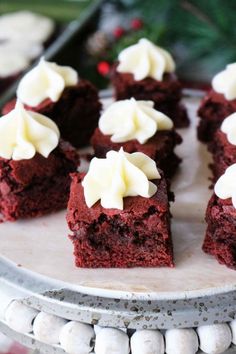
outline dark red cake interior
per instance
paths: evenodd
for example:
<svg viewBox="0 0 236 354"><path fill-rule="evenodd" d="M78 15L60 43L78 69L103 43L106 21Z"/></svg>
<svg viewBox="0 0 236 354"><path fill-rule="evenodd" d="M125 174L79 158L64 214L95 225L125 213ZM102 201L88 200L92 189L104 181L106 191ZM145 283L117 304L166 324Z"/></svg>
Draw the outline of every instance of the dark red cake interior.
<svg viewBox="0 0 236 354"><path fill-rule="evenodd" d="M40 113L52 119L58 126L62 137L65 141L69 141L73 146L78 147L88 145L92 134L98 123L99 115L100 117L101 104L98 98L98 93L96 88L88 81L84 80L80 80L77 85L68 87L65 88L60 98L57 102L53 102L49 99L47 99L35 107L24 105L26 109ZM9 113L15 106L15 99L6 104L3 109L3 115Z"/></svg>
<svg viewBox="0 0 236 354"><path fill-rule="evenodd" d="M158 189L157 193L151 198L135 197L128 197L124 199L124 210L102 208L100 201L90 208L88 208L85 202L83 188L80 182L84 176L76 173L72 175L72 182L69 202L68 207L67 221L72 233L70 237L74 245L75 264L79 267L97 268L98 267L131 267L140 266L144 267L165 266L173 267L173 256L170 226L170 217L166 183L164 179L155 181Z"/></svg>
<svg viewBox="0 0 236 354"><path fill-rule="evenodd" d="M0 210L5 220L15 220L21 218L26 218L43 215L66 207L68 199L70 186L70 173L76 171L79 163L79 159L77 154L73 148L67 143L61 142L59 146L46 158L37 153L32 159L22 160L17 161L0 158Z"/></svg>
<svg viewBox="0 0 236 354"><path fill-rule="evenodd" d="M122 146L127 153L140 152L145 154L154 160L159 168L164 172L165 177L169 178L173 176L177 169L181 160L174 152L175 145L182 143L182 137L173 130L159 131L144 144L140 144L137 140L131 140L126 142L120 143L115 143L111 141L111 136L105 135L97 128L92 136L91 143L93 147L95 152L95 156L101 158L105 158L107 151L112 150L119 151Z"/></svg>
<svg viewBox="0 0 236 354"><path fill-rule="evenodd" d="M180 102L182 94L182 86L174 74L165 74L162 81L159 81L149 77L139 81L134 80L133 74L127 73L118 73L115 68L112 77L112 83L115 89L115 100L121 100L131 98L133 97L138 100L153 100L156 109L164 113L172 119L176 127L185 127L189 125L189 121L186 110Z"/></svg>
<svg viewBox="0 0 236 354"><path fill-rule="evenodd" d="M205 252L215 256L219 263L226 265L228 267L236 270L236 210L232 204L231 199L221 200L214 193L209 202L206 213L206 220L208 225L204 242L203 249Z"/></svg>
<svg viewBox="0 0 236 354"><path fill-rule="evenodd" d="M236 100L226 100L223 94L219 94L213 90L211 90L202 101L198 111L198 114L200 118L198 129L198 137L200 141L207 143L211 142L214 136L215 131L220 127L224 119L228 116L236 111Z"/></svg>

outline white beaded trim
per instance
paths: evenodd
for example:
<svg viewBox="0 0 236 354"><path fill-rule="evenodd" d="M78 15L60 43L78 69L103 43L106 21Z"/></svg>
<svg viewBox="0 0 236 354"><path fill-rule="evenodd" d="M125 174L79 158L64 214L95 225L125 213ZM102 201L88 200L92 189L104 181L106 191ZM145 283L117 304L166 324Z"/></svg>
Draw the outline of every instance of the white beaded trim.
<svg viewBox="0 0 236 354"><path fill-rule="evenodd" d="M200 349L208 354L219 354L224 352L230 347L231 343L236 344L236 320L226 323L200 326L195 329L191 328L183 329L169 329L165 331L153 330L144 330L130 331L123 328L115 328L101 327L97 325L93 326L75 321L69 321L57 316L38 311L30 307L23 304L19 300L15 300L8 305L5 311L5 321L9 327L21 333L27 334L31 333L36 339L42 342L53 345L59 345L67 354L90 354L94 350L95 354L168 354L194 354Z"/></svg>

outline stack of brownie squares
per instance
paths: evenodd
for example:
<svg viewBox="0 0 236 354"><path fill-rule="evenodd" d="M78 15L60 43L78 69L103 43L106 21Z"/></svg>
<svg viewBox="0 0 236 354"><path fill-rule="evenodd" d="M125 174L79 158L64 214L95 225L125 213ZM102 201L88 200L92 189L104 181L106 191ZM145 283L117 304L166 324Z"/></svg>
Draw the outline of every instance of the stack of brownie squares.
<svg viewBox="0 0 236 354"><path fill-rule="evenodd" d="M75 264L80 267L131 267L140 266L144 267L161 266L174 266L170 224L169 201L173 201L173 195L169 190L169 180L175 173L181 160L175 153L174 148L183 141L174 128L187 126L189 122L185 108L180 104L181 92L181 87L173 72L175 67L173 60L169 53L144 38L136 44L124 50L119 57L119 62L116 66L112 81L115 91L116 102L112 103L103 113L100 118L91 140L95 156L92 160L87 174L73 173L67 217L69 227L72 232L70 237L74 245ZM157 168L159 177L152 180L156 192L149 197L130 188L130 173L132 169L132 182L135 186L136 178L146 163L150 163ZM108 200L112 199L113 193L122 195L124 205L120 208L115 204L109 204ZM106 203L103 203L101 194L97 192L105 187ZM88 195L97 195L92 205L86 200ZM146 68L142 67L142 55L146 56ZM88 187L85 181L90 178L92 182ZM112 172L109 164L114 164ZM101 168L95 169L96 164ZM136 58L140 58L139 64ZM113 179L109 178L112 174Z"/></svg>
<svg viewBox="0 0 236 354"><path fill-rule="evenodd" d="M119 54L118 59L113 71L112 78L112 82L115 92L115 100L122 100L132 98L139 100L150 100L154 102L154 107L168 116L172 119L176 128L183 128L188 126L190 122L187 113L186 109L181 102L182 94L182 86L175 73L175 64L171 55L165 50L155 45L146 38L142 38L135 44L125 49ZM162 56L162 62L159 61Z"/></svg>
<svg viewBox="0 0 236 354"><path fill-rule="evenodd" d="M220 263L225 265L232 269L236 269L236 207L235 199L236 195L236 104L236 64L229 64L226 69L215 76L212 83L213 88L202 101L199 111L200 121L198 128L198 133L199 139L207 144L208 150L212 153L213 161L211 166L213 174L214 192L208 204L206 212L207 229L205 239L203 245L203 250L207 253L213 255Z"/></svg>
<svg viewBox="0 0 236 354"><path fill-rule="evenodd" d="M37 66L26 74L21 80L17 90L17 104L15 99L7 104L3 110L3 115L0 120L0 211L4 219L13 221L18 219L38 216L66 208L68 200L71 180L70 173L76 172L80 162L78 153L74 147L87 145L93 131L97 124L101 108L96 88L88 81L80 79L74 69L48 62L42 58ZM51 139L55 139L52 145Z"/></svg>

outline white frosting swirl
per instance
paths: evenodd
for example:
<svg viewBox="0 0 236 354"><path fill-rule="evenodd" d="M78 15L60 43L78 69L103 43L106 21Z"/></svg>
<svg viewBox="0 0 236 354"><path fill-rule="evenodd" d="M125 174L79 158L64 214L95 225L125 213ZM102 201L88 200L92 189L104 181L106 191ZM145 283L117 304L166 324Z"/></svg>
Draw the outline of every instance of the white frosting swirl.
<svg viewBox="0 0 236 354"><path fill-rule="evenodd" d="M225 199L232 198L232 203L235 209L236 207L236 185L235 180L236 182L236 164L233 164L227 168L225 172L218 180L215 185L214 190L216 195L221 199Z"/></svg>
<svg viewBox="0 0 236 354"><path fill-rule="evenodd" d="M227 137L227 139L232 145L236 145L236 113L234 113L232 114L226 118L224 120L221 126L221 131L225 133Z"/></svg>
<svg viewBox="0 0 236 354"><path fill-rule="evenodd" d="M42 115L35 112L25 110L23 104L19 101L17 101L15 108L8 114L0 118L0 156L3 158L16 160L29 159L33 158L36 153L37 152L47 158L51 151L55 149L59 142L59 131L55 123L50 119Z"/></svg>
<svg viewBox="0 0 236 354"><path fill-rule="evenodd" d="M150 41L144 38L138 41L138 43L131 46L123 50L118 56L119 64L116 71L123 73L131 73L134 75L134 79L137 81L144 79L148 77L161 81L163 78L164 73L169 73L175 71L175 64L171 55L165 50L155 45Z"/></svg>
<svg viewBox="0 0 236 354"><path fill-rule="evenodd" d="M31 61L40 55L44 48L39 44L28 41L20 42L15 40L13 41L7 41L0 44L0 77L4 78L18 73L26 69L30 65Z"/></svg>
<svg viewBox="0 0 236 354"><path fill-rule="evenodd" d="M227 100L232 100L236 98L236 63L226 65L226 69L222 71L215 76L212 81L212 86L215 91L224 95Z"/></svg>
<svg viewBox="0 0 236 354"><path fill-rule="evenodd" d="M20 11L16 12L10 13L0 16L0 40L19 40L22 42L29 40L34 42L41 43L45 42L52 34L54 30L55 26L54 21L47 17L27 11Z"/></svg>
<svg viewBox="0 0 236 354"><path fill-rule="evenodd" d="M107 208L112 208L123 209L123 198L129 196L135 196L139 195L146 198L149 198L155 194L157 189L156 185L149 181L149 180L161 178L154 161L144 154L139 152L130 154L124 152L122 148L118 152L114 151L109 151L104 159L93 158L90 164L89 170L83 180L82 185L84 189L85 200L88 207L92 207L100 198L102 207Z"/></svg>
<svg viewBox="0 0 236 354"><path fill-rule="evenodd" d="M135 139L139 141L140 144L143 144L159 130L170 130L173 126L172 120L162 113L154 109L154 102L150 101L138 101L133 98L125 100L119 101L112 104L102 115L99 121L99 128L104 135L111 135L111 141L120 143Z"/></svg>
<svg viewBox="0 0 236 354"><path fill-rule="evenodd" d="M20 82L17 91L17 96L23 103L28 105L32 107L36 106L46 99L48 98L54 102L58 101L65 87L70 86L76 85L78 81L78 75L76 71L70 67L66 66L60 66L55 63L48 62L41 58L39 64L25 75Z"/></svg>

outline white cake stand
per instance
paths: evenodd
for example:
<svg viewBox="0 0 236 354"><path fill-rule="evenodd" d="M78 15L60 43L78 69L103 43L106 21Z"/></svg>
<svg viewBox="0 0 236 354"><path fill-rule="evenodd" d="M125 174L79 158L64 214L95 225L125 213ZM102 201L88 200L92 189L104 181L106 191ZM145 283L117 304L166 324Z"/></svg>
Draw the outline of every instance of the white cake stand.
<svg viewBox="0 0 236 354"><path fill-rule="evenodd" d="M208 189L210 173L208 169L209 157L205 149L196 139L196 108L200 100L195 97L187 97L185 101L191 116L191 127L180 131L184 141L176 150L183 160L180 170L173 183L176 200L171 207L173 216L172 225L175 259L175 269L162 268L110 269L78 269L74 265L72 244L68 238L68 231L65 219L65 211L32 220L1 223L0 228L0 272L2 288L10 294L5 304L9 303L9 299L18 298L21 303L36 309L67 319L103 326L133 329L154 329L183 328L231 321L235 318L236 308L236 272L218 264L214 258L203 253L201 247L206 226L204 220L204 215L207 203L212 192ZM38 349L46 353L64 353L60 347L44 344L36 340L32 334L18 333L12 330L3 319L4 312L0 324L0 330L30 347Z"/></svg>

